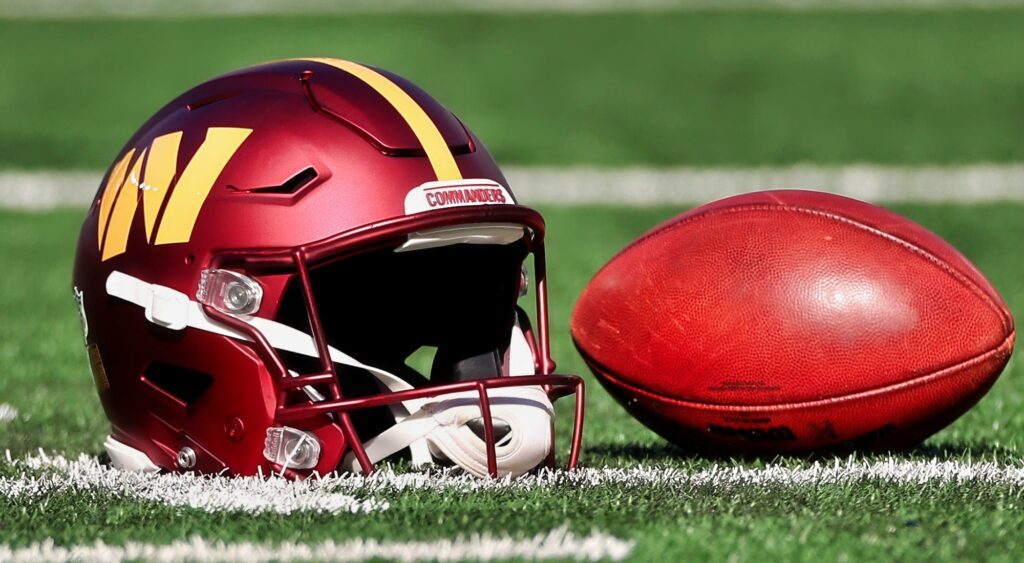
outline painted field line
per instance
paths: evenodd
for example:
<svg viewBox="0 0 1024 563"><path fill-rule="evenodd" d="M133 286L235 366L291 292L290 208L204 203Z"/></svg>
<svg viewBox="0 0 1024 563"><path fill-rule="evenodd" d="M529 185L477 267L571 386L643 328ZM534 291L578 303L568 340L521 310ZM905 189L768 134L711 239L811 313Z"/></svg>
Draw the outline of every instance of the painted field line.
<svg viewBox="0 0 1024 563"><path fill-rule="evenodd" d="M399 561L437 561L527 559L622 560L629 555L634 543L595 531L581 537L563 527L530 538L519 539L504 535L476 534L449 540L400 542L359 539L340 542L328 541L316 544L285 542L276 545L267 543L228 543L206 540L196 537L163 545L133 542L122 545L108 545L100 541L91 544L63 547L48 541L14 549L0 545L0 561L66 561L105 562L126 560L211 562L216 561L240 562L301 560L306 561L360 561L374 558Z"/></svg>
<svg viewBox="0 0 1024 563"><path fill-rule="evenodd" d="M964 166L931 166L915 167L883 166L862 164L832 167L808 165L752 168L638 168L604 169L588 167L560 168L536 167L510 168L508 178L514 192L525 201L558 204L605 204L636 205L700 203L745 192L770 189L804 189L826 191L872 202L915 201L942 201L973 202L999 200L1024 200L1024 164L984 164Z"/></svg>
<svg viewBox="0 0 1024 563"><path fill-rule="evenodd" d="M891 456L883 459L864 460L848 458L796 467L773 463L760 468L749 468L730 464L714 465L709 468L694 471L654 466L640 466L625 468L582 468L571 472L562 470L544 470L515 479L483 480L471 476L448 473L396 473L387 468L367 477L346 474L332 477L336 491L384 492L422 489L465 492L500 490L516 490L529 491L545 488L576 489L607 486L616 487L664 487L689 491L698 487L731 488L758 486L795 489L810 486L834 486L865 482L879 482L915 485L940 484L979 484L1015 487L1024 486L1024 460L1015 465L992 462L968 462L943 460L909 460Z"/></svg>
<svg viewBox="0 0 1024 563"><path fill-rule="evenodd" d="M187 507L210 512L232 512L288 514L299 511L357 515L387 510L390 503L364 494L360 497L337 491L330 481L307 480L299 482L280 479L209 477L170 474L158 475L119 471L100 464L97 458L84 455L72 460L59 456L49 456L43 453L20 460L12 460L8 451L8 463L20 470L14 477L0 477L0 496L31 501L58 494L87 491L137 501L149 501L177 507Z"/></svg>
<svg viewBox="0 0 1024 563"><path fill-rule="evenodd" d="M929 201L976 202L1006 200L1024 201L1024 164L978 164L980 165L907 167L870 165L828 166L801 165L786 167L738 168L657 168L643 167L608 169L589 167L534 167L512 166L504 168L510 184L520 200L529 204L590 204L643 205L700 203L739 193L768 189L811 189L831 192L872 202ZM45 210L60 207L86 207L97 191L101 178L99 173L78 171L0 172L0 208Z"/></svg>
<svg viewBox="0 0 1024 563"><path fill-rule="evenodd" d="M88 18L93 17L111 17L115 18L296 13L330 14L407 12L424 13L449 12L520 13L525 12L586 13L619 12L783 10L788 11L811 11L834 10L863 11L901 9L921 10L1018 8L1024 4L1021 0L633 0L627 3L620 0L434 0L430 2L419 0L191 0L168 2L160 0L4 0L0 5L0 17Z"/></svg>
<svg viewBox="0 0 1024 563"><path fill-rule="evenodd" d="M336 513L365 513L388 509L387 499L406 490L431 490L466 493L496 491L530 491L549 488L634 487L665 487L689 490L699 487L728 488L759 486L782 488L840 485L873 481L914 485L939 484L978 484L1014 487L1024 486L1024 459L1014 465L990 461L918 460L891 456L866 460L853 457L793 466L772 463L756 469L725 463L694 471L652 466L621 468L583 468L575 471L545 470L515 479L485 480L447 470L399 473L385 465L369 477L346 473L294 482L275 477L267 479L249 478L203 477L188 475L151 475L123 472L100 465L96 458L83 454L75 459L41 454L17 460L10 459L6 462L15 468L14 477L0 477L0 496L35 499L52 495L85 490L119 497L215 511L278 512L314 511Z"/></svg>

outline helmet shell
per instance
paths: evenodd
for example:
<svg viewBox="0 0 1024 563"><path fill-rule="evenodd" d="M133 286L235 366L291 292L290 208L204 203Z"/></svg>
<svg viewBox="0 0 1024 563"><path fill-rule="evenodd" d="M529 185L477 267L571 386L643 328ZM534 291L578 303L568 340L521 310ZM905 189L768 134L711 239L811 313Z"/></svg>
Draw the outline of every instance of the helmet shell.
<svg viewBox="0 0 1024 563"><path fill-rule="evenodd" d="M273 425L279 392L265 361L248 342L193 330L173 331L147 321L138 306L108 295L104 283L113 270L181 292L193 299L202 273L219 253L297 247L408 215L404 202L411 189L428 182L485 179L506 185L504 177L483 145L450 111L410 82L392 73L344 61L307 59L269 63L226 74L192 88L163 107L128 140L108 170L82 225L72 279L88 328L86 340L101 401L110 420L114 438L143 452L159 467L178 470L175 454L186 445L198 453L197 470L250 474L269 467L262 453L266 428ZM326 414L307 420L325 445L318 471L332 471L347 447L340 430ZM295 274L278 273L260 276L264 301L256 316L274 319L284 290Z"/></svg>

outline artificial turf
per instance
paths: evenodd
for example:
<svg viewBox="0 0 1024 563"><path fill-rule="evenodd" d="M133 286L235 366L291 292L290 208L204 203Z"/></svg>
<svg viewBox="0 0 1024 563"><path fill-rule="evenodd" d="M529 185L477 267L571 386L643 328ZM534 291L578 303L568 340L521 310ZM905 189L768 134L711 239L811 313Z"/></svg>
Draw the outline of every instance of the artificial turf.
<svg viewBox="0 0 1024 563"><path fill-rule="evenodd" d="M1012 561L1024 520L1024 492L1018 486L977 481L913 485L871 481L801 487L702 485L687 489L665 486L632 487L623 485L470 493L427 491L391 492L389 511L360 516L212 514L84 492L57 494L40 500L0 498L0 543L22 545L52 537L60 544L89 543L98 538L114 543L130 540L162 542L194 533L209 539L264 541L299 539L303 541L365 537L400 539L445 538L460 533L491 531L528 535L565 524L582 533L594 528L637 541L633 556L648 560L780 558L805 561L889 558L905 560L978 558ZM36 213L0 211L0 251L6 271L0 279L0 402L12 403L22 415L0 427L0 446L19 458L41 448L50 452L98 454L106 426L88 372L69 284L72 249L82 210ZM627 241L681 208L550 207L543 210L548 222L554 352L563 370L582 374L586 370L570 344L567 327L573 301L595 270ZM1017 253L1024 235L1024 204L904 205L896 208L959 246L991 279L1016 313L1024 306L1024 279ZM1018 361L1014 361L977 408L903 458L1020 463L1024 439L1024 392ZM709 460L669 446L630 417L587 375L589 389L584 461L587 466L673 466L693 472L717 464L762 465L766 460ZM13 475L16 469L0 461L0 475ZM785 465L804 466L811 460L784 459Z"/></svg>
<svg viewBox="0 0 1024 563"><path fill-rule="evenodd" d="M346 57L394 70L425 87L474 128L503 164L703 166L870 162L909 165L1024 160L1024 32L1024 10L801 12L744 10L586 14L436 14L148 19L0 20L0 169L104 169L137 125L173 95L206 78L253 62L307 55ZM1024 513L1021 487L978 480L913 485L871 481L801 487L704 485L686 489L671 486L571 488L466 493L427 491L392 492L389 511L360 516L211 514L84 491L27 499L0 498L0 544L20 546L52 537L59 545L135 541L164 542L195 533L209 539L264 541L374 538L423 539L486 531L530 535L566 524L578 533L596 529L636 541L634 558L648 560L1018 560ZM17 407L18 417L0 424L0 448L18 459L37 451L98 454L107 428L89 374L70 286L72 251L83 211L0 212L0 401ZM683 208L548 207L547 216L554 354L562 371L582 374L589 380L584 465L595 467L669 466L695 472L716 464L760 466L771 460L711 460L668 445L625 413L593 380L570 343L567 326L573 301L595 270L631 238ZM905 205L895 207L956 245L987 274L1018 316L1024 308L1024 270L1019 253L1024 234L1024 203ZM1020 465L1024 448L1024 387L1020 360L1014 359L993 389L972 411L902 459L975 461ZM0 478L21 471L0 459ZM798 468L814 461L787 457L781 463ZM568 412L560 405L563 435Z"/></svg>

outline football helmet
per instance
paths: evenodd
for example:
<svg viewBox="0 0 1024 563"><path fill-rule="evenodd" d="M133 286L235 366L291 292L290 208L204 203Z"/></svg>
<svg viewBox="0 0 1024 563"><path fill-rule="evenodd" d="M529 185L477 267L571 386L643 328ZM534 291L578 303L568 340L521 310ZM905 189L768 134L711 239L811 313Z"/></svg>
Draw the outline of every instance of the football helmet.
<svg viewBox="0 0 1024 563"><path fill-rule="evenodd" d="M113 466L130 469L303 476L346 469L370 473L379 460L407 450L413 464L443 463L479 476L519 475L554 459L553 400L575 393L576 407L568 467L577 464L582 430L583 384L577 376L555 374L549 351L542 216L517 202L488 151L460 120L412 83L385 70L338 59L303 59L269 63L226 74L191 89L162 108L131 137L108 171L82 226L72 278L94 380L112 429L105 445ZM535 300L522 300L532 276ZM532 326L526 311L532 307L537 319Z"/></svg>

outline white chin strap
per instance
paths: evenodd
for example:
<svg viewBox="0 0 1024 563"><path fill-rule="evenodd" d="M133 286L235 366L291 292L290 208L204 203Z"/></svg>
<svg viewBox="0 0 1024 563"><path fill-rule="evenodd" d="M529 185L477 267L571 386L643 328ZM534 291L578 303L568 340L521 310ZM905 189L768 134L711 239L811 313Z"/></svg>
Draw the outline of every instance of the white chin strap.
<svg viewBox="0 0 1024 563"><path fill-rule="evenodd" d="M546 394L539 387L499 388L488 393L493 423L503 422L509 426L510 432L495 442L497 477L522 475L544 462L552 448L552 426L553 408ZM489 476L486 444L466 423L480 416L479 399L476 393L447 395L438 405L437 412L433 417L444 424L426 436L432 453L447 459L472 474L483 478Z"/></svg>
<svg viewBox="0 0 1024 563"><path fill-rule="evenodd" d="M438 396L414 413L364 444L369 460L376 462L414 443L425 441L434 457L447 460L475 475L485 477L489 475L486 443L466 423L482 418L479 396L476 392L461 392ZM507 434L496 441L495 450L498 476L517 476L532 470L544 461L551 450L551 425L553 409L547 396L540 388L534 386L493 389L487 393L494 426L505 423L510 430ZM357 471L361 467L350 452L341 466L346 470Z"/></svg>
<svg viewBox="0 0 1024 563"><path fill-rule="evenodd" d="M404 401L391 407L396 424L363 444L372 464L406 448L410 449L414 466L431 464L435 457L456 464L468 472L482 477L488 475L487 445L466 423L482 417L478 393L462 392ZM506 423L510 431L496 445L498 476L518 476L534 468L546 459L550 451L553 408L546 394L537 386L519 386L489 390L488 395L492 418L495 424ZM252 341L246 335L207 317L199 303L183 293L115 271L106 280L106 293L144 308L146 320L171 330L196 329L245 341ZM313 338L308 334L278 322L257 317L237 316L261 333L274 348L315 358L319 357ZM533 375L534 359L523 331L517 324L513 329L507 362L507 375ZM327 347L333 363L365 370L375 376L380 384L392 392L414 389L406 381L384 370L364 364L333 347ZM358 470L359 466L350 452L341 465L343 469ZM313 387L305 387L305 392L314 401L324 399Z"/></svg>

